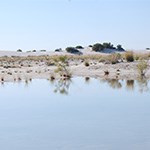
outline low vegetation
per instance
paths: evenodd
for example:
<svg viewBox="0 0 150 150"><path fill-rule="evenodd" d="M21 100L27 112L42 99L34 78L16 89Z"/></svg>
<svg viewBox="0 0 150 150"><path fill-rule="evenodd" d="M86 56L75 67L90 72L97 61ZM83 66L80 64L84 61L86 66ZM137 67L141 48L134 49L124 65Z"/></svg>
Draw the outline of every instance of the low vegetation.
<svg viewBox="0 0 150 150"><path fill-rule="evenodd" d="M96 52L100 52L103 51L104 48L102 44L98 43L97 43L93 45L92 50Z"/></svg>
<svg viewBox="0 0 150 150"><path fill-rule="evenodd" d="M68 53L76 54L80 54L82 53L78 50L76 49L78 48L71 47L67 47L66 50Z"/></svg>
<svg viewBox="0 0 150 150"><path fill-rule="evenodd" d="M134 55L132 51L129 51L125 53L125 58L127 62L133 62L134 60Z"/></svg>
<svg viewBox="0 0 150 150"><path fill-rule="evenodd" d="M67 57L65 56L60 56L58 57L54 60L57 67L55 71L57 73L59 73L60 77L61 77L65 79L70 79L71 77L72 76L70 70L69 72Z"/></svg>
<svg viewBox="0 0 150 150"><path fill-rule="evenodd" d="M138 62L137 67L138 71L140 75L141 76L145 76L148 66L148 62L144 60L142 60Z"/></svg>
<svg viewBox="0 0 150 150"><path fill-rule="evenodd" d="M75 49L83 49L83 47L79 45L75 47L77 48Z"/></svg>
<svg viewBox="0 0 150 150"><path fill-rule="evenodd" d="M89 61L87 59L84 63L84 64L86 67L90 66Z"/></svg>
<svg viewBox="0 0 150 150"><path fill-rule="evenodd" d="M46 50L40 50L40 52L46 52Z"/></svg>
<svg viewBox="0 0 150 150"><path fill-rule="evenodd" d="M55 48L55 52L62 52L62 49L60 48L56 49Z"/></svg>
<svg viewBox="0 0 150 150"><path fill-rule="evenodd" d="M77 49L72 47L67 49L71 50L71 54L62 53L60 56L58 53L53 53L53 55L45 55L48 53L41 55L38 56L28 53L28 56L10 56L12 57L6 56L0 57L0 61L1 73L6 75L13 76L19 73L21 68L22 70L26 68L25 74L28 74L32 72L39 74L47 73L48 74L48 78L52 80L57 79L57 77L63 78L64 79L68 79L72 77L72 74L74 70L79 69L78 66L84 67L88 67L84 70L87 71L91 71L96 70L106 77L110 77L113 73L116 78L117 78L122 75L122 69L126 70L131 69L132 72L134 68L137 76L137 71L138 71L140 76L147 76L147 72L150 58L150 54L149 53L143 54L134 53L130 51L122 53L102 54L101 53L86 55L72 55L72 50ZM16 80L20 80L16 77L15 76ZM38 69L34 71L35 67L36 68ZM15 68L13 69L11 70L11 68ZM20 78L22 79L22 75ZM14 70L13 72L10 71ZM109 68L112 67L112 69ZM118 64L121 63L123 64Z"/></svg>
<svg viewBox="0 0 150 150"><path fill-rule="evenodd" d="M114 47L114 45L109 42L109 43L106 42L102 44L101 43L97 43L92 46L92 50L96 52L103 52L104 49L110 49L120 51L124 51L124 50L120 44L118 45L116 46L118 47Z"/></svg>
<svg viewBox="0 0 150 150"><path fill-rule="evenodd" d="M17 52L22 52L22 50L20 49L18 49Z"/></svg>
<svg viewBox="0 0 150 150"><path fill-rule="evenodd" d="M113 53L115 54L111 54L109 58L109 60L111 64L115 64L119 62L120 59L121 61L121 54L117 53Z"/></svg>

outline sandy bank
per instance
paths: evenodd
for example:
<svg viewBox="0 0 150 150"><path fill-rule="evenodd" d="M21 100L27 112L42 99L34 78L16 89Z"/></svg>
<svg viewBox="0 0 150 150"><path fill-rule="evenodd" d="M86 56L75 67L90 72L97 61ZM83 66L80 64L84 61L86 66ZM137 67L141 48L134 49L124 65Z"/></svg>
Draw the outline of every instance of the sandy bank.
<svg viewBox="0 0 150 150"><path fill-rule="evenodd" d="M55 57L59 56L66 55L70 56L70 54L63 52L29 52L31 53L23 52L1 51L0 52L0 58L1 56L0 65L0 80L1 82L14 81L19 81L23 80L26 81L34 79L51 79L51 77L54 77L55 79L60 78L60 74L56 73L57 66L52 63L48 64L49 61L51 61L53 55ZM137 67L138 61L130 62L121 62L114 64L112 64L104 62L100 62L98 58L94 59L95 55L107 55L102 53L103 54L97 53L90 53L92 55L94 54L94 56L88 58L89 54L89 52L85 52L82 57L78 56L74 58L75 57L71 57L68 61L68 65L67 68L74 78L76 76L89 77L98 78L119 79L135 79L139 78L139 73L137 69ZM148 59L147 64L148 62L148 67L146 71L145 76L146 78L150 79L150 62ZM88 66L84 65L86 61L88 61ZM33 56L33 58L29 60L29 56ZM86 60L83 60L84 56L86 55ZM42 59L38 57L39 56L43 56L43 58ZM5 58L1 57L3 56L8 56ZM50 55L50 58L45 57ZM24 59L21 58L24 57ZM17 56L18 58L15 57Z"/></svg>

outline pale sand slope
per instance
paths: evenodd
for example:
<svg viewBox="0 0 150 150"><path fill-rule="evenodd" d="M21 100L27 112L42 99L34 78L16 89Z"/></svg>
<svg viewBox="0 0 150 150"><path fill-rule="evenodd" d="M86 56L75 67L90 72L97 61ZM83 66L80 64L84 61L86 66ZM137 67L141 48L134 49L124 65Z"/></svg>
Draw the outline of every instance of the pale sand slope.
<svg viewBox="0 0 150 150"><path fill-rule="evenodd" d="M9 56L7 57L14 56L20 56L22 57L26 56L24 57L29 56L33 56L48 55L70 55L72 54L68 53L64 50L61 52L48 51L44 52L39 51L33 52L25 52L9 51L1 51L0 49L0 57L5 56ZM95 52L91 50L93 49L89 47L87 47L83 49L78 50L84 54L82 55L88 55L101 54L106 55L104 54L109 54L114 52L114 50L110 49L106 49L102 52L104 53Z"/></svg>
<svg viewBox="0 0 150 150"><path fill-rule="evenodd" d="M90 77L99 78L120 79L136 79L140 76L139 75L137 68L137 62L128 63L126 62L119 63L114 65L110 64L108 64L100 63L95 60L89 60L89 65L87 68L84 64L84 62L75 60L69 62L69 66L68 68L74 77L75 76ZM23 80L27 81L33 79L50 79L52 75L56 78L59 78L59 74L55 73L56 66L48 66L43 62L38 63L32 62L24 62L24 65L13 68L4 68L2 65L0 68L0 80L1 82L6 81L18 81ZM0 56L27 56L32 54L33 55L57 55L55 54L61 55L70 54L63 52L36 52L28 53L24 52L24 53L8 51L0 51ZM149 62L149 66L146 73L146 77L150 80L150 60ZM109 71L109 75L105 75L104 71ZM84 55L85 55L89 54L89 52L85 52ZM92 52L90 53L94 54L96 53ZM30 67L27 65L30 64Z"/></svg>

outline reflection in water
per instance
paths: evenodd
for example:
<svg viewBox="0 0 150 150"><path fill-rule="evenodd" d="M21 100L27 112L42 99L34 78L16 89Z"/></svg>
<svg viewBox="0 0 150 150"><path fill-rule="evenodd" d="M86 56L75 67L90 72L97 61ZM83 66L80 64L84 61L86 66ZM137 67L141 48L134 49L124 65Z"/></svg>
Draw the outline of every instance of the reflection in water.
<svg viewBox="0 0 150 150"><path fill-rule="evenodd" d="M114 89L120 89L122 86L121 82L117 79L105 79L101 80L102 82L107 83L108 83L109 86Z"/></svg>
<svg viewBox="0 0 150 150"><path fill-rule="evenodd" d="M137 81L139 89L139 90L141 93L149 91L148 83L148 79L144 77L140 77L140 79L139 77Z"/></svg>
<svg viewBox="0 0 150 150"><path fill-rule="evenodd" d="M25 86L28 87L29 83L32 82L32 78L28 78L30 79L26 78L25 81Z"/></svg>
<svg viewBox="0 0 150 150"><path fill-rule="evenodd" d="M148 92L149 90L148 84L149 80L147 78L143 77L142 77L137 80L125 80L126 84L126 89L132 91L133 91L136 86L142 94L143 91L144 92ZM110 87L114 89L118 89L122 88L124 83L122 79L122 81L117 79L101 79L103 80L99 80L103 83L107 83Z"/></svg>
<svg viewBox="0 0 150 150"><path fill-rule="evenodd" d="M126 80L126 88L129 90L134 90L134 82L135 84L134 80Z"/></svg>
<svg viewBox="0 0 150 150"><path fill-rule="evenodd" d="M88 83L89 85L90 81L90 77L85 77L85 83Z"/></svg>
<svg viewBox="0 0 150 150"><path fill-rule="evenodd" d="M61 94L66 94L67 96L69 88L69 87L71 83L71 79L60 79L58 80L54 80L50 83L53 83L55 86L54 92L57 93L59 92Z"/></svg>
<svg viewBox="0 0 150 150"><path fill-rule="evenodd" d="M115 79L111 79L105 78L107 79L101 79L99 80L101 84L103 84L105 83L110 87L114 89L120 89L125 87L128 90L133 91L133 90L138 88L139 92L143 93L144 92L148 92L149 90L149 80L147 78L143 77L142 77L135 80L123 80ZM70 85L72 82L72 80L70 79L64 79L60 78L62 79L56 80L57 79L50 80L51 85L54 86L54 91L55 93L66 94L66 96L69 92L69 89ZM86 77L83 79L85 80L85 84L91 84L93 80L92 78ZM32 80L31 78L24 80L25 86L26 87L28 87ZM1 86L5 86L5 82L1 82ZM19 83L21 82L19 79L17 83Z"/></svg>

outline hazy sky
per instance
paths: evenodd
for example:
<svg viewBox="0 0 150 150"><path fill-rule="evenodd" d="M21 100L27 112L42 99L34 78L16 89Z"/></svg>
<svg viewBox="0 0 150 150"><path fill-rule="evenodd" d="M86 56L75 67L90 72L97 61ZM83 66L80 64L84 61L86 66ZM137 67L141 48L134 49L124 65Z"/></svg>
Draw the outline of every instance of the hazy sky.
<svg viewBox="0 0 150 150"><path fill-rule="evenodd" d="M15 50L20 49L24 50L41 49L53 50L60 47L64 48L68 46L74 46L79 45L86 46L99 42L111 42L115 45L118 44L122 44L124 48L131 49L143 49L150 46L150 0L0 0L0 50Z"/></svg>

